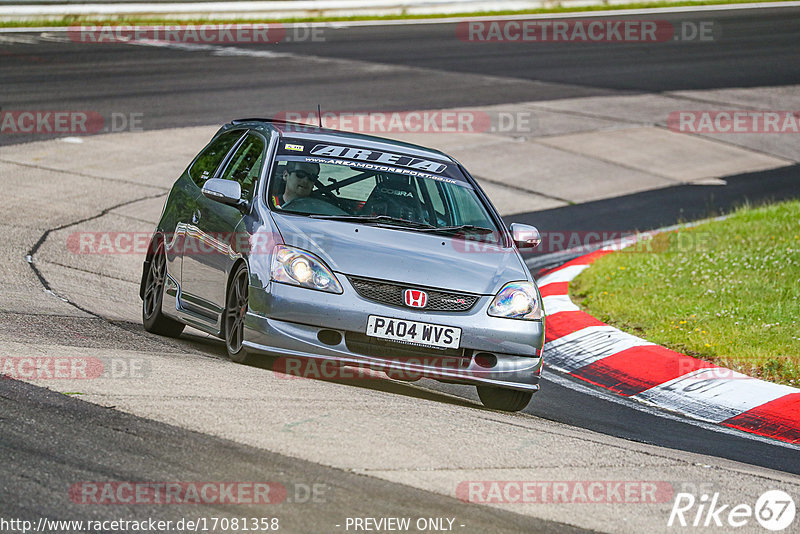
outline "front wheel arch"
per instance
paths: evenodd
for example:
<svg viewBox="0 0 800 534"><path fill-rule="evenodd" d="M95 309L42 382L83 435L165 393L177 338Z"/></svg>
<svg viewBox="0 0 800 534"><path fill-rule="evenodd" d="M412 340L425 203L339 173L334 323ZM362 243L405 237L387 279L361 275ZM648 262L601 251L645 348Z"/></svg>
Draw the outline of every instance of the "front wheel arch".
<svg viewBox="0 0 800 534"><path fill-rule="evenodd" d="M248 280L250 275L250 268L248 264L244 259L240 257L234 263L228 273L225 288L225 305L227 305L227 296L234 278L238 271L243 264L247 271L248 275ZM220 336L224 336L224 310L223 315L220 321Z"/></svg>
<svg viewBox="0 0 800 534"><path fill-rule="evenodd" d="M244 346L244 340L245 330L244 323L246 315L249 310L249 298L250 272L249 265L243 259L239 259L234 264L230 272L226 286L225 296L225 305L220 322L220 330L221 336L225 344L228 355L231 360L238 363L248 364L252 362L253 358L253 354ZM241 275L243 271L246 276L246 285L245 290L248 294L244 296L246 307L243 311L243 315L240 320L234 318L232 324L228 317L232 313L231 305L231 301L233 285ZM241 338L237 340L237 349L233 351L229 337L229 330L231 327L236 328L242 328L238 334Z"/></svg>

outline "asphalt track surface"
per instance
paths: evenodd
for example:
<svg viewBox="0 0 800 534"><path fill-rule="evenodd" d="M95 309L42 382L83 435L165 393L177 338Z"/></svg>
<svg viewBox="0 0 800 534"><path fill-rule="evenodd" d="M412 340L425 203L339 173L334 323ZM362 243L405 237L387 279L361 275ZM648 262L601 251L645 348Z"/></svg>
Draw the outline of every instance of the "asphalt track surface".
<svg viewBox="0 0 800 534"><path fill-rule="evenodd" d="M517 214L506 217L508 223L517 222L534 225L543 230L567 228L577 231L589 231L597 229L598 221L603 221L603 229L612 232L643 231L666 227L678 223L714 217L728 212L746 202L757 204L784 200L797 197L800 166L794 165L771 170L725 177L726 187L682 185L534 212ZM535 253L527 257L537 258Z"/></svg>
<svg viewBox="0 0 800 534"><path fill-rule="evenodd" d="M177 50L142 46L61 42L55 47L46 43L0 45L2 51L0 105L4 109L51 109L92 110L102 113L144 113L144 129L225 123L233 117L269 116L280 111L316 109L318 104L325 110L409 110L450 108L589 96L735 87L777 86L796 83L800 8L658 14L647 19L665 20L674 24L710 22L722 39L705 42L627 43L590 44L586 43L468 43L455 38L456 24L430 24L323 29L322 42L284 42L277 44L238 44L234 47L298 55L270 62L269 70L256 57L183 53ZM304 60L310 56L377 63L406 69L349 69L347 64ZM7 144L32 140L23 135L0 136L0 143ZM620 17L641 21L642 16Z"/></svg>
<svg viewBox="0 0 800 534"><path fill-rule="evenodd" d="M541 44L534 50L515 43L466 44L453 39L454 25L418 25L351 28L325 32L325 43L283 43L279 45L242 45L238 47L410 67L401 73L350 71L335 63L280 60L267 72L249 56L218 56L142 46L39 42L0 47L0 105L5 109L89 109L105 113L146 113L145 129L152 129L221 123L235 116L262 116L289 109L364 109L387 110L448 108L538 100L675 90L789 85L800 81L796 60L800 55L800 9L762 10L663 15L654 18L675 21L715 21L726 38L713 42L591 46L580 44ZM359 498L370 515L401 514L414 508L416 516L459 505L458 501L381 481L320 468L261 451L100 408L13 381L0 381L2 456L16 461L2 463L3 480L19 482L13 494L5 482L0 493L3 514L19 517L63 514L45 488L57 487L63 502L62 485L91 473L133 477L191 480L197 465L215 465L209 479L246 479L256 466L269 465L275 472L261 472L266 479L292 472L291 480L318 477L347 488L353 498L345 503L330 503L357 512ZM701 428L683 421L658 417L546 380L526 413L636 441L721 457L798 474L797 450ZM512 217L544 228L562 228L568 220L577 231L602 217L611 229L647 229L719 213L741 202L796 197L799 192L796 166L729 179L726 187L709 188L707 194L696 195L695 186L681 186ZM492 525L482 531L532 531L531 519L466 505L458 517L471 519L473 526ZM86 456L100 442L108 444L101 460ZM0 136L0 145L33 140L24 136ZM430 388L463 395L463 388L431 384ZM558 524L543 524L543 530L570 530ZM302 513L288 515L304 530ZM135 463L129 455L133 442L138 448ZM55 503L50 511L40 509L47 502Z"/></svg>

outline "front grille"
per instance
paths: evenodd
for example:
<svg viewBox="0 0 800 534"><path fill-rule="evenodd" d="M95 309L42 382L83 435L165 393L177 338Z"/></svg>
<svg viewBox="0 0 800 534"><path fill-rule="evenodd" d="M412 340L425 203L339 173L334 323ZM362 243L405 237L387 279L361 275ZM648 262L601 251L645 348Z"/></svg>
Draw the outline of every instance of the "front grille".
<svg viewBox="0 0 800 534"><path fill-rule="evenodd" d="M367 356L385 359L405 360L409 358L434 357L465 358L469 361L469 354L465 354L464 349L441 349L397 342L373 337L361 333L345 332L345 343L350 351Z"/></svg>
<svg viewBox="0 0 800 534"><path fill-rule="evenodd" d="M403 298L403 290L408 289L421 289L427 293L427 302L424 309L428 311L451 311L462 312L471 309L478 300L480 296L470 294L426 289L409 285L358 277L349 276L348 278L359 295L367 299L386 304L402 307L406 307Z"/></svg>

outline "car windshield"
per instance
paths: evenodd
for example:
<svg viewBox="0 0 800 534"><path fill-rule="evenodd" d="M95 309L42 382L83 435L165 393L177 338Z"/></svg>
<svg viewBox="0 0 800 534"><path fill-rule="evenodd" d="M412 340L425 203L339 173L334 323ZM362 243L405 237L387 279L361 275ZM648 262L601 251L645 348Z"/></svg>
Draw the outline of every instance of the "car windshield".
<svg viewBox="0 0 800 534"><path fill-rule="evenodd" d="M396 154L343 146L316 144L303 140L282 140L276 158L269 190L269 203L272 210L324 218L395 227L415 231L467 236L494 243L501 242L498 229L476 192L454 163L433 161Z"/></svg>

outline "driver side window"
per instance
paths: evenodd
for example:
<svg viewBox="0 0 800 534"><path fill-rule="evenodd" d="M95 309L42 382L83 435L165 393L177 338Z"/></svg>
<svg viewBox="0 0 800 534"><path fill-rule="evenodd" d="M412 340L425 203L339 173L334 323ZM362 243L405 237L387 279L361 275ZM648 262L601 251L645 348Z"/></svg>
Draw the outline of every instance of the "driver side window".
<svg viewBox="0 0 800 534"><path fill-rule="evenodd" d="M286 167L286 161L277 161L271 182L271 190L269 194L270 204L273 207L280 207L283 202L282 199L286 184L283 178L283 174Z"/></svg>

